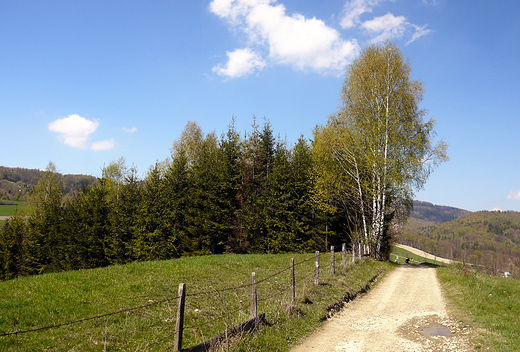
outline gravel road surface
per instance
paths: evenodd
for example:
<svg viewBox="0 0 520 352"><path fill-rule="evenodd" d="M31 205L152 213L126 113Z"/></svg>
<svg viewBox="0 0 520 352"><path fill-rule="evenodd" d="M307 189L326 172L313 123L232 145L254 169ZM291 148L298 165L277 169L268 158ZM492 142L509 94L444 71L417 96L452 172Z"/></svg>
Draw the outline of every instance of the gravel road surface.
<svg viewBox="0 0 520 352"><path fill-rule="evenodd" d="M473 351L469 343L470 331L449 316L435 269L423 266L402 265L385 276L379 284L366 295L347 304L340 312L324 323L319 329L300 344L290 351L294 352L349 352L366 351L381 352L404 351ZM433 336L425 336L425 329L434 331Z"/></svg>

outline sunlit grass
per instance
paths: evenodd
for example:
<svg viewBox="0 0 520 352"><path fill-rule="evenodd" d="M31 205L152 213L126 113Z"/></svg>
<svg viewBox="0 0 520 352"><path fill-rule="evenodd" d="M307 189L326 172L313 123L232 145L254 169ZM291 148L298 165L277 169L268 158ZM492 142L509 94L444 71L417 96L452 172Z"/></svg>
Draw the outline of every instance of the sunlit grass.
<svg viewBox="0 0 520 352"><path fill-rule="evenodd" d="M439 267L438 274L451 305L470 326L477 330L479 335L475 340L476 347L481 350L500 351L520 351L520 281L495 277L473 271L460 266Z"/></svg>
<svg viewBox="0 0 520 352"><path fill-rule="evenodd" d="M320 285L314 286L314 254L288 254L284 255L225 255L184 258L174 260L139 263L89 270L83 270L23 278L0 283L0 334L60 324L139 306L153 304L148 307L75 324L29 333L0 337L0 351L50 350L63 351L75 350L80 351L118 350L161 351L171 349L174 338L178 287L181 282L187 283L184 347L196 345L249 318L250 275L254 270L258 284L258 313L266 313L268 325L257 334L244 340L239 350L270 350L284 351L301 337L311 332L327 314L327 308L365 287L368 281L381 270L391 268L388 263L363 261L343 269L338 258L335 276L330 274L330 254L321 255ZM296 266L296 303L290 304L289 269L272 278L267 277L289 267L291 257L301 264ZM244 287L227 290L222 289L239 286ZM153 303L169 300L159 304Z"/></svg>

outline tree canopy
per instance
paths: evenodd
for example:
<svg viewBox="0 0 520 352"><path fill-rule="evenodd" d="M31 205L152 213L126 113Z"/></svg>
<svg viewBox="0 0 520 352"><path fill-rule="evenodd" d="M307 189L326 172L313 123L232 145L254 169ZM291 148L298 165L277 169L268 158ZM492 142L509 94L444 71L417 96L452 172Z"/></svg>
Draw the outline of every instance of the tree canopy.
<svg viewBox="0 0 520 352"><path fill-rule="evenodd" d="M315 193L324 207L344 214L352 233L357 235L374 257L381 258L390 242L393 227L405 216L415 190L421 188L434 168L448 159L446 144L441 141L434 145L434 120L423 121L426 111L419 107L424 91L422 82L410 79L411 66L397 46L389 41L382 45L373 45L366 48L347 70L341 96L341 105L338 111L330 117L326 125L317 127L314 133L313 151L316 157L315 173L317 181Z"/></svg>

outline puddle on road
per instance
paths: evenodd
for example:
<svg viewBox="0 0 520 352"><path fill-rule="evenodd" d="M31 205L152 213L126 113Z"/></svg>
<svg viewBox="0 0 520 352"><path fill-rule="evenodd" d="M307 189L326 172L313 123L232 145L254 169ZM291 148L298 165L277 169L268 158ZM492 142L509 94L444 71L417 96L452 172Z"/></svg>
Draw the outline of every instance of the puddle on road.
<svg viewBox="0 0 520 352"><path fill-rule="evenodd" d="M424 328L422 329L422 333L424 336L431 337L443 336L446 337L452 337L454 336L448 328L443 326L432 326L434 327Z"/></svg>

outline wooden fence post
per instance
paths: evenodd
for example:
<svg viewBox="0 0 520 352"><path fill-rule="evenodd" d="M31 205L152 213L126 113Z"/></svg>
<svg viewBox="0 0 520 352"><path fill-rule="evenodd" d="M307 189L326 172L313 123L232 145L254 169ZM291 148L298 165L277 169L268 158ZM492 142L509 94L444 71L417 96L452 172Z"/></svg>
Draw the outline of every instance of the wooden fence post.
<svg viewBox="0 0 520 352"><path fill-rule="evenodd" d="M175 333L174 344L174 352L180 352L182 349L183 330L184 320L185 303L186 289L186 283L180 283L178 291L178 300L177 317Z"/></svg>
<svg viewBox="0 0 520 352"><path fill-rule="evenodd" d="M335 255L334 246L331 246L331 274L335 275Z"/></svg>
<svg viewBox="0 0 520 352"><path fill-rule="evenodd" d="M295 279L294 262L294 258L291 258L290 264L291 270L290 274L291 296L291 303L294 303L295 299Z"/></svg>
<svg viewBox="0 0 520 352"><path fill-rule="evenodd" d="M361 250L361 243L359 243L359 251L358 252L360 253L358 253L360 261L362 257Z"/></svg>
<svg viewBox="0 0 520 352"><path fill-rule="evenodd" d="M256 280L256 276L255 272L252 272L251 277L251 293L250 314L250 319L253 319L257 317L257 299Z"/></svg>
<svg viewBox="0 0 520 352"><path fill-rule="evenodd" d="M345 268L346 264L346 244L344 243L342 243L342 267Z"/></svg>
<svg viewBox="0 0 520 352"><path fill-rule="evenodd" d="M317 285L319 284L319 251L316 251L315 254L315 277L314 284Z"/></svg>
<svg viewBox="0 0 520 352"><path fill-rule="evenodd" d="M356 257L355 250L355 243L352 243L352 262L355 263L355 255Z"/></svg>

